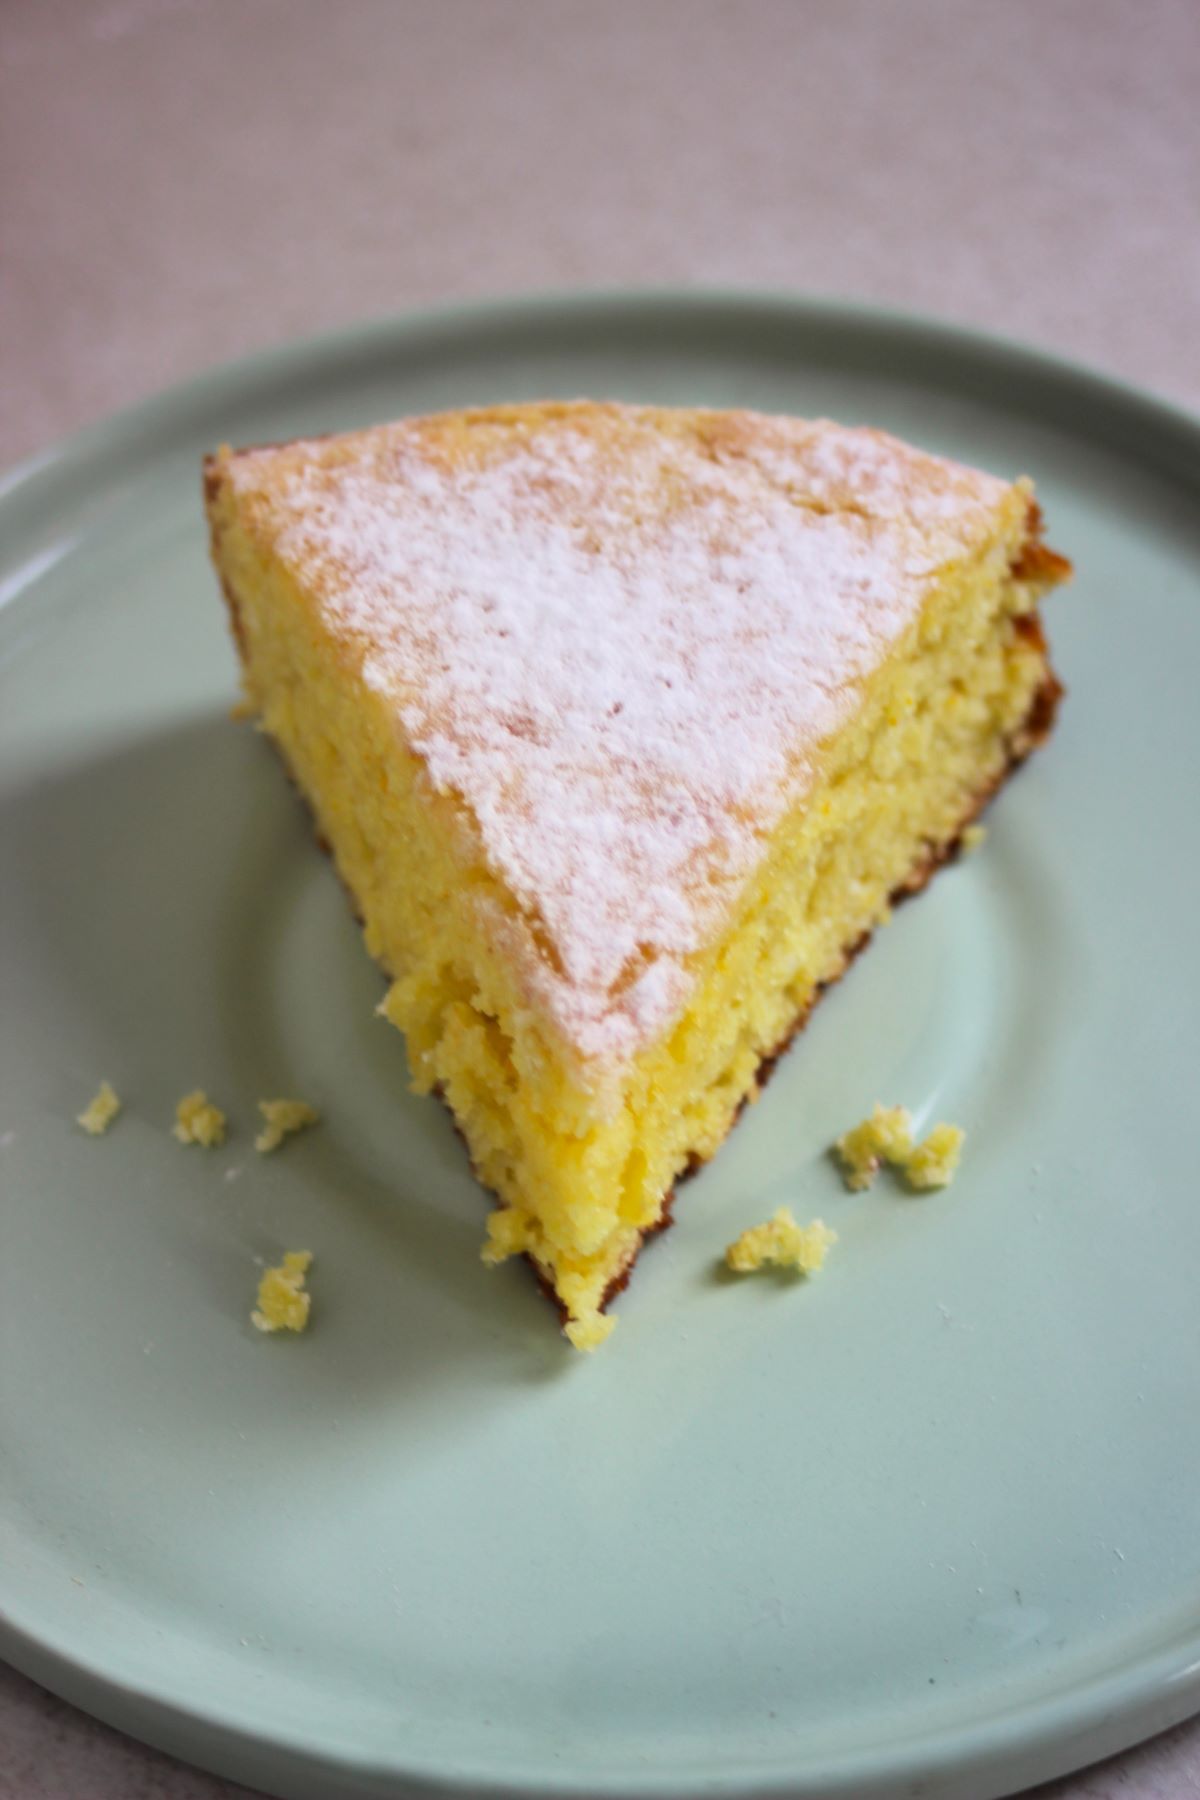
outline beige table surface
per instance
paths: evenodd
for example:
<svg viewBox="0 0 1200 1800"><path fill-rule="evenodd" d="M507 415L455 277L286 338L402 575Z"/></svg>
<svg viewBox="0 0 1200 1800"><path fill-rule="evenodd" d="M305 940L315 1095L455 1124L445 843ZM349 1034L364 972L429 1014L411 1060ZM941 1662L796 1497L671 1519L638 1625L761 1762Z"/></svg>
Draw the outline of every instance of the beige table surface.
<svg viewBox="0 0 1200 1800"><path fill-rule="evenodd" d="M653 283L732 284L871 298L971 322L1066 352L1200 410L1200 0L557 0L0 0L0 466L206 365L283 337L448 298L548 287ZM227 1799L240 1791L142 1748L0 1669L1 1800ZM1200 1722L1042 1793L1063 1799L1200 1796Z"/></svg>

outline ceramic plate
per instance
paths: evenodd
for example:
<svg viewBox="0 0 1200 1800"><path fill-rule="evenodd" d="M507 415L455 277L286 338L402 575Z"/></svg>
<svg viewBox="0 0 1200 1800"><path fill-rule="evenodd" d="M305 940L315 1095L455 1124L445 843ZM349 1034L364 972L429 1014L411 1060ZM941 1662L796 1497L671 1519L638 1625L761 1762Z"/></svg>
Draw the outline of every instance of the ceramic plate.
<svg viewBox="0 0 1200 1800"><path fill-rule="evenodd" d="M1200 429L1150 400L1034 353L922 322L832 305L669 294L509 304L394 322L266 355L167 395L18 471L0 504L3 931L0 1644L18 1666L102 1717L181 1755L282 1795L884 1795L909 1788L983 1800L1109 1752L1200 1707L1200 1213L1195 1182L1196 897L1200 876ZM230 717L236 672L201 525L199 456L212 445L342 429L412 411L555 393L751 406L871 422L1002 473L1031 472L1077 581L1049 603L1049 630L1069 694L1055 739L993 808L987 844L903 911L825 1004L712 1168L683 1191L676 1228L646 1253L603 1353L574 1355L524 1267L479 1263L484 1205L441 1108L409 1096L402 1040L372 1013L383 986L268 744ZM970 1142L957 1186L939 1196L844 1192L826 1147L879 1098L964 1124ZM721 1247L783 1200L841 1234L826 1273L808 1285L719 1279ZM261 1261L301 1245L315 1251L313 1327L304 1338L262 1338L248 1322ZM325 1123L269 1159L252 1149L257 1099L294 1093L318 1103ZM221 1151L183 1150L168 1132L177 1097L201 1084L229 1111L233 1132ZM126 1110L102 1141L72 1123L102 1076L117 1085Z"/></svg>

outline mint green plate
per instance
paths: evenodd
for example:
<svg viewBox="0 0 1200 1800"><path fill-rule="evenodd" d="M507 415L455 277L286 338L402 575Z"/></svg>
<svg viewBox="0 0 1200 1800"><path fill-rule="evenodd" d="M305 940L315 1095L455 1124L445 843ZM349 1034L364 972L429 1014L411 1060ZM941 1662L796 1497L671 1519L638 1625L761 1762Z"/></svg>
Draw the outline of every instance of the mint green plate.
<svg viewBox="0 0 1200 1800"><path fill-rule="evenodd" d="M429 1794L995 1796L1110 1752L1200 1707L1200 1215L1195 1176L1196 896L1200 878L1200 429L1151 400L1037 354L935 325L832 304L669 294L524 302L394 322L273 353L194 382L18 470L0 503L3 940L0 1299L0 1646L21 1669L130 1732L244 1781L289 1796ZM484 1205L441 1109L408 1095L402 1041L372 1014L381 989L334 878L266 743L228 717L236 675L202 529L197 464L207 447L349 427L411 411L549 393L745 405L877 422L943 452L1037 479L1055 544L1077 561L1078 581L1051 602L1049 630L1070 694L1055 740L995 806L987 845L903 911L815 1019L712 1168L682 1193L677 1228L646 1254L604 1352L577 1357L524 1268L479 1263ZM958 1185L939 1197L844 1193L825 1148L878 1097L963 1123L971 1136ZM783 1201L834 1224L842 1238L823 1277L806 1285L723 1281L713 1270L725 1241ZM315 1251L313 1328L301 1339L263 1339L248 1324L260 1262L291 1246ZM256 1099L283 1093L319 1102L326 1122L270 1159L252 1150ZM177 1097L199 1083L230 1110L234 1132L223 1151L182 1150L167 1131ZM127 1103L108 1138L88 1140L71 1121L103 1076Z"/></svg>

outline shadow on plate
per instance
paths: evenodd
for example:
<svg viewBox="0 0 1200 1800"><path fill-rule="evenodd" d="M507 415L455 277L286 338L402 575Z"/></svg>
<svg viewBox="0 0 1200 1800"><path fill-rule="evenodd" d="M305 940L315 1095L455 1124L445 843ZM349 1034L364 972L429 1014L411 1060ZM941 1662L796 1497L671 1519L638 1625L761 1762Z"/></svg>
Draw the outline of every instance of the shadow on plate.
<svg viewBox="0 0 1200 1800"><path fill-rule="evenodd" d="M79 1105L77 1069L110 1075L129 1096L128 1116L163 1124L163 1156L180 1157L165 1131L180 1093L201 1084L229 1109L235 1132L219 1162L189 1151L188 1180L179 1183L193 1216L175 1220L180 1250L202 1271L211 1304L243 1317L240 1290L230 1299L230 1268L275 1252L299 1230L319 1230L330 1254L321 1256L320 1355L309 1360L305 1375L318 1383L373 1369L388 1387L401 1367L424 1380L448 1361L477 1361L488 1382L551 1377L572 1365L549 1309L522 1267L489 1273L478 1260L485 1203L442 1108L411 1094L400 1036L373 1014L384 980L369 960L332 866L315 848L308 813L288 792L273 752L252 730L221 713L143 736L47 773L0 804L16 903L10 909L21 956L17 1004L30 1023L29 1054L43 1060L49 1109L70 1118ZM259 1096L293 1093L312 1098L323 1108L323 1126L260 1160L249 1143ZM196 1171L212 1177L195 1209ZM225 1166L241 1166L236 1181L224 1181Z"/></svg>

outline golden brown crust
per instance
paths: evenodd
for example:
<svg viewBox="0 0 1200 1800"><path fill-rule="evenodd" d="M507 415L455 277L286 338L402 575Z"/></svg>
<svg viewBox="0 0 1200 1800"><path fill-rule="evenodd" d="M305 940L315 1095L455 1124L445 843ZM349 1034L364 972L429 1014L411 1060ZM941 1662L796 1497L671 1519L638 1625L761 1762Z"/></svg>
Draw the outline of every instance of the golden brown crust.
<svg viewBox="0 0 1200 1800"><path fill-rule="evenodd" d="M1020 554L1010 567L1015 578L1022 581L1030 581L1047 587L1061 584L1073 575L1073 566L1069 560L1045 544L1043 537L1044 520L1042 510L1036 499L1031 499L1028 506L1026 536Z"/></svg>
<svg viewBox="0 0 1200 1800"><path fill-rule="evenodd" d="M219 534L215 510L222 483L221 458L214 455L206 455L203 460L203 496L211 533L210 556L226 606L231 630L243 670L247 665L248 648L244 627L236 600L221 565L219 555Z"/></svg>

